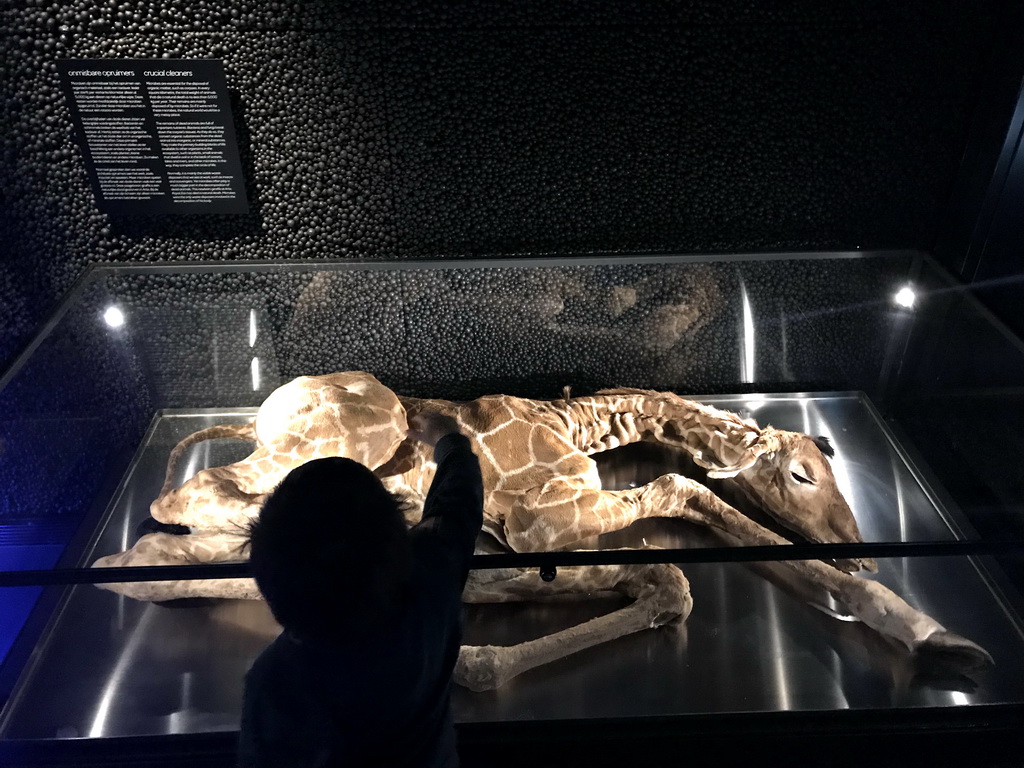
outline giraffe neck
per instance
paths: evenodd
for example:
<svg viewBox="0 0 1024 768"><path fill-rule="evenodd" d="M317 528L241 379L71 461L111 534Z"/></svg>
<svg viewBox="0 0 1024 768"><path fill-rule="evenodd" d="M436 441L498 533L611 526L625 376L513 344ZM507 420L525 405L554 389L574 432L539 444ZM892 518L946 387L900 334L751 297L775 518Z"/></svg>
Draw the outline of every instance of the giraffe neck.
<svg viewBox="0 0 1024 768"><path fill-rule="evenodd" d="M574 444L583 452L592 454L644 440L650 440L684 449L702 465L729 466L738 462L760 435L760 430L751 423L745 422L736 415L678 397L651 392L624 391L570 399L564 403Z"/></svg>

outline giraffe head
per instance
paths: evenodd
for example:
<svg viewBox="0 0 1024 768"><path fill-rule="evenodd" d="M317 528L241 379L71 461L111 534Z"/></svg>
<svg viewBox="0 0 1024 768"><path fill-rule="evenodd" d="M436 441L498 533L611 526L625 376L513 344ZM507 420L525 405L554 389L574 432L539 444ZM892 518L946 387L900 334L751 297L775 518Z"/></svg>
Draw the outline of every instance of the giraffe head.
<svg viewBox="0 0 1024 768"><path fill-rule="evenodd" d="M782 524L812 542L825 543L859 543L863 541L851 509L840 491L829 461L834 451L827 438L768 428L763 430L755 445L761 448L756 462L732 476L734 481L744 493ZM875 571L878 567L869 557L839 562L840 567L849 570L865 569Z"/></svg>
<svg viewBox="0 0 1024 768"><path fill-rule="evenodd" d="M834 452L827 439L768 427L762 429L751 419L741 418L738 414L681 398L674 394L627 388L616 388L598 392L605 395L640 395L646 398L649 423L645 426L653 438L663 443L684 449L709 478L731 478L746 495L780 523L810 541L820 543L862 543L861 535L850 507L840 491L829 462ZM875 563L867 558L836 561L837 566L847 570L877 570Z"/></svg>

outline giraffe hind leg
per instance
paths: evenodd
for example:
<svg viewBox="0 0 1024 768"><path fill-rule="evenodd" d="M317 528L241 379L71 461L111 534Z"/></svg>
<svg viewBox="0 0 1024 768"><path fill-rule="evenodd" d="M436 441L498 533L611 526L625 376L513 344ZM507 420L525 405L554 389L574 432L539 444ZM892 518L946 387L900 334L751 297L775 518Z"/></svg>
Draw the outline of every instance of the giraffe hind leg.
<svg viewBox="0 0 1024 768"><path fill-rule="evenodd" d="M142 537L128 550L98 558L91 566L95 568L129 566L184 565L236 561L244 559L245 538L235 534L211 532L186 535L171 535L157 532ZM225 579L189 579L148 582L114 582L96 584L102 589L139 600L180 606L197 604L195 598L257 599L260 593L251 578L230 578ZM193 599L191 603L179 602L183 599Z"/></svg>
<svg viewBox="0 0 1024 768"><path fill-rule="evenodd" d="M620 609L559 632L512 646L462 646L453 678L457 684L475 691L494 689L526 671L571 655L591 647L643 630L686 619L693 607L688 582L677 567L665 563L640 566L605 566L562 568L554 583L543 582L535 571L525 571L512 575L504 585L492 582L483 587L478 594L464 595L466 602L499 602L531 599L547 595L573 593L581 595L610 590L620 592L633 599L632 603Z"/></svg>
<svg viewBox="0 0 1024 768"><path fill-rule="evenodd" d="M187 450L198 443L213 439L226 438L256 442L254 423L250 421L244 424L229 424L215 425L188 435L177 443L169 455L165 473L165 479L159 495L163 496L170 492L175 486L174 480L180 463Z"/></svg>

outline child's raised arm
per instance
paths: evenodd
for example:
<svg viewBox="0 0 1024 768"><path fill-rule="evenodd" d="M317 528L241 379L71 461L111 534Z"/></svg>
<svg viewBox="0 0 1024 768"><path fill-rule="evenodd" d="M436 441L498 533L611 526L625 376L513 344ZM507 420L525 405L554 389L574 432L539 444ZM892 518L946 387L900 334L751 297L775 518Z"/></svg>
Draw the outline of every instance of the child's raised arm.
<svg viewBox="0 0 1024 768"><path fill-rule="evenodd" d="M458 424L450 417L434 412L427 412L416 418L409 431L409 436L434 447L434 458L438 466L424 504L423 517L418 527L430 527L434 535L442 539L459 560L459 568L468 571L468 565L482 522L483 490L479 463L470 446L470 441L459 432Z"/></svg>

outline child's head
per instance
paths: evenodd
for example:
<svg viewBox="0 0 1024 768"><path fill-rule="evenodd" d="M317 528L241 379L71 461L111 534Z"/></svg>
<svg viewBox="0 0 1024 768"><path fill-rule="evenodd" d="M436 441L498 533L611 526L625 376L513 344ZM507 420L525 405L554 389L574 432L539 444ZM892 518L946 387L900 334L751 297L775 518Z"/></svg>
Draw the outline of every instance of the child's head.
<svg viewBox="0 0 1024 768"><path fill-rule="evenodd" d="M260 514L249 526L252 570L257 583L278 622L300 636L335 637L363 630L387 618L401 602L407 588L410 563L409 546L401 501L388 492L377 477L363 465L348 459L338 457L313 460L291 471L264 504Z"/></svg>

